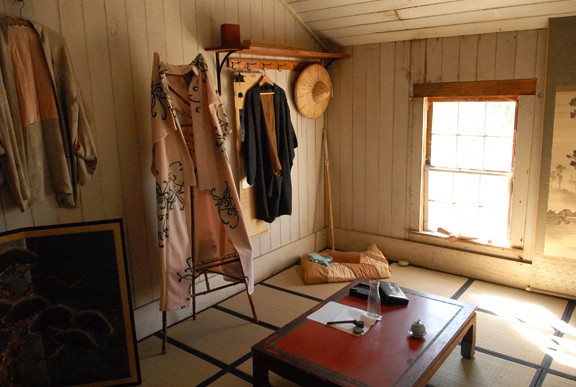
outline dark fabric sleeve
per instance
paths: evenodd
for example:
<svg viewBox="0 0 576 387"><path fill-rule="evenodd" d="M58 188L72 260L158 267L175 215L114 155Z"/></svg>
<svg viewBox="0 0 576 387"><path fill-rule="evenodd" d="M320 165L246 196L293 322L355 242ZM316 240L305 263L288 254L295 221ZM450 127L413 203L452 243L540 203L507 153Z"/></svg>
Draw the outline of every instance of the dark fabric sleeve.
<svg viewBox="0 0 576 387"><path fill-rule="evenodd" d="M293 165L293 161L295 156L295 150L298 146L297 138L291 119L290 111L285 93L284 95L283 102L284 108L284 112L286 124L286 132L288 145L289 159L290 167L294 166Z"/></svg>

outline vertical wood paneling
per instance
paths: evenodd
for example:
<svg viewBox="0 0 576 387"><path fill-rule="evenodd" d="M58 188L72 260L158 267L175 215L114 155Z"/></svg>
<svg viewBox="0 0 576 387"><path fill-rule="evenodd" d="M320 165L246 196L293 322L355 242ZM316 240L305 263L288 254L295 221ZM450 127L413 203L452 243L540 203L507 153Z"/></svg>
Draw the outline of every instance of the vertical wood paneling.
<svg viewBox="0 0 576 387"><path fill-rule="evenodd" d="M423 146L423 98L411 98L410 101L411 108L409 130L411 127L409 138L409 154L407 170L408 174L408 183L409 201L407 207L408 230L419 230L420 219L421 179L422 174ZM426 66L426 41L420 40L412 43L411 48L411 84L425 82Z"/></svg>
<svg viewBox="0 0 576 387"><path fill-rule="evenodd" d="M458 81L460 42L460 37L450 37L448 38L442 38L442 75L441 82L451 82Z"/></svg>
<svg viewBox="0 0 576 387"><path fill-rule="evenodd" d="M354 201L353 192L353 154L352 150L353 138L352 101L351 102L353 86L352 75L355 69L355 59L353 55L350 59L342 61L340 64L341 78L340 76L341 95L340 114L339 118L340 122L340 137L339 170L333 171L339 174L340 185L337 187L340 192L340 202L335 205L338 209L340 214L339 218L340 222L339 227L343 229L352 229L352 220L353 214L352 209ZM353 49L349 53L354 54Z"/></svg>
<svg viewBox="0 0 576 387"><path fill-rule="evenodd" d="M407 173L406 169L409 131L407 130L411 111L409 107L410 83L410 42L397 42L395 52L394 94L393 147L392 182L392 203L391 226L391 236L397 238L404 238L406 234L406 230L407 180Z"/></svg>
<svg viewBox="0 0 576 387"><path fill-rule="evenodd" d="M365 231L374 234L378 233L378 218L377 214L378 202L379 170L379 163L380 125L380 75L379 71L380 63L380 45L370 45L366 47L366 84L365 88L366 112L366 141L365 149L366 171L364 183L365 199L364 217L365 219Z"/></svg>
<svg viewBox="0 0 576 387"><path fill-rule="evenodd" d="M516 56L516 32L497 33L496 57L495 68L495 79L512 79L514 76L514 72Z"/></svg>
<svg viewBox="0 0 576 387"><path fill-rule="evenodd" d="M497 38L497 34L488 34L484 35L480 35L478 40L477 71L477 80L492 80L496 78L494 76L495 72L496 50Z"/></svg>
<svg viewBox="0 0 576 387"><path fill-rule="evenodd" d="M263 12L262 16L264 21L263 26L263 36L266 41L272 41L272 42L276 41L275 34L276 26L274 22L275 18L275 9L274 5L276 1L274 0L262 0L262 6Z"/></svg>
<svg viewBox="0 0 576 387"><path fill-rule="evenodd" d="M146 19L146 11L143 0L126 0L126 20L132 79L132 96L134 107L134 121L137 143L135 147L133 142L131 146L137 154L139 159L138 168L132 172L139 175L138 179L141 183L137 187L142 190L143 203L145 210L144 222L147 230L146 237L139 241L147 247L148 254L133 259L138 262L132 269L135 293L134 297L136 306L144 305L152 301L159 295L154 292L154 284L159 281L158 264L156 260L157 244L157 225L154 185L154 181L150 168L152 146L150 136L151 127L149 115L150 83L143 80L151 78L152 56L148 47Z"/></svg>
<svg viewBox="0 0 576 387"><path fill-rule="evenodd" d="M380 45L380 105L380 110L379 163L378 200L378 234L383 235L390 236L392 224L392 188L394 183L392 175L393 157L393 150L394 116L395 112L394 83L396 47L395 43L384 43Z"/></svg>
<svg viewBox="0 0 576 387"><path fill-rule="evenodd" d="M182 21L181 16L180 1L172 0L164 0L163 5L164 24L166 27L166 47L167 53L166 60L170 63L186 63L186 59L183 52L182 33Z"/></svg>
<svg viewBox="0 0 576 387"><path fill-rule="evenodd" d="M312 183L316 192L315 196L312 200L316 205L310 207L315 207L313 214L313 224L311 232L315 232L321 230L326 227L325 208L326 210L325 200L324 167L322 153L323 152L322 133L325 123L324 117L315 120L315 148L316 180Z"/></svg>
<svg viewBox="0 0 576 387"><path fill-rule="evenodd" d="M121 169L121 192L129 191L133 194L123 195L125 218L125 232L128 240L140 241L155 240L150 234L145 221L141 220L141 215L145 213L144 203L140 200L133 200L134 197L143 197L143 187L141 183L140 166L140 158L138 147L134 147L134 138L138 138L138 134L133 96L132 67L128 34L126 6L124 1L107 0L105 4L110 55L110 64L113 69L112 74L113 102L115 111L114 115L116 123L119 154ZM134 243L126 245L131 271L131 285L133 289L134 298L140 302L149 301L152 296L147 292L141 297L141 289L151 289L149 272L150 268L148 260L143 258L149 256L148 243Z"/></svg>
<svg viewBox="0 0 576 387"><path fill-rule="evenodd" d="M459 67L458 73L459 73L458 81L471 81L476 80L477 66L478 37L477 35L476 35L468 35L460 38Z"/></svg>
<svg viewBox="0 0 576 387"><path fill-rule="evenodd" d="M426 40L426 82L431 83L437 83L441 81L442 77L442 55L441 57L443 40L438 38L434 39L430 39Z"/></svg>
<svg viewBox="0 0 576 387"><path fill-rule="evenodd" d="M298 147L295 151L295 157L294 164L292 168L292 215L289 219L290 223L290 241L293 242L300 238L300 223L299 216L295 215L300 213L300 194L301 188L299 184L299 179L296 172L299 171L299 166L296 164L299 163L298 157L300 153L300 148ZM300 129L302 122L302 116L298 112L294 102L292 86L296 81L296 74L291 71L281 71L285 84L283 85L285 92L286 90L288 107L290 111L291 121L298 137L297 138L298 143L300 144ZM286 24L286 19L282 18L277 21L281 24Z"/></svg>
<svg viewBox="0 0 576 387"><path fill-rule="evenodd" d="M314 222L316 213L317 195L317 186L320 176L318 169L318 158L320 155L316 146L317 132L316 127L317 121L321 121L321 119L315 120L309 119L307 123L306 135L307 139L307 165L308 169L306 186L308 186L306 200L308 204L308 209L307 214L303 217L307 220L306 229L306 235L311 234L314 230Z"/></svg>
<svg viewBox="0 0 576 387"><path fill-rule="evenodd" d="M519 79L526 78L533 78L535 74L537 51L533 49L537 46L537 31L530 31L528 32L519 32L515 41L515 50L516 55L515 60L514 77ZM532 151L522 152L517 151L514 164L515 168L514 172L515 180L513 188L515 193L511 208L512 213L519 213L520 209L523 208L528 201L530 178L529 180L530 170L535 166L531 163ZM534 112L537 97L533 96L523 96L519 98L519 109L517 125L516 149L531 149L533 140ZM523 246L527 220L525 216L522 218L512 218L517 220L517 224L511 224L509 237L512 243L517 246Z"/></svg>
<svg viewBox="0 0 576 387"><path fill-rule="evenodd" d="M365 45L354 47L353 56L354 66L354 70L351 75L353 81L352 96L352 117L353 121L352 130L352 192L353 198L361 200L354 200L352 207L352 229L357 230L364 231L365 223L365 208L366 204L365 200L366 162L366 116L367 112L366 105L367 68L366 49Z"/></svg>
<svg viewBox="0 0 576 387"><path fill-rule="evenodd" d="M250 21L251 39L258 40L265 40L263 22L263 13L262 0L249 0L250 6ZM246 2L245 2L240 6L246 6Z"/></svg>
<svg viewBox="0 0 576 387"><path fill-rule="evenodd" d="M537 223L531 220L538 218L538 204L540 169L542 146L542 127L544 107L544 99L543 92L545 85L546 60L547 52L547 30L538 30L538 34L536 38L536 62L534 76L538 79L534 113L534 119L532 129L531 166L530 171L530 182L528 188L528 197L526 217L525 252L524 258L531 261L536 256L535 251L535 247L538 243L536 233Z"/></svg>
<svg viewBox="0 0 576 387"><path fill-rule="evenodd" d="M341 180L338 172L341 168L340 157L340 148L342 133L342 129L340 117L340 111L344 103L343 98L344 92L341 87L341 81L342 77L341 73L342 63L352 59L344 59L334 63L329 69L333 85L333 98L327 110L326 119L326 138L328 145L328 153L327 157L328 167L328 171L330 178L331 198L327 197L329 207L327 209L327 216L330 216L330 205L332 209L333 226L340 225L340 209L334 205L341 202Z"/></svg>
<svg viewBox="0 0 576 387"><path fill-rule="evenodd" d="M274 19L273 17L274 25L274 41L279 42L285 42L286 38L285 19L286 19L285 12L285 7L278 2L274 2Z"/></svg>
<svg viewBox="0 0 576 387"><path fill-rule="evenodd" d="M200 51L198 41L198 32L196 14L196 0L188 0L181 3L182 34L184 61L187 62Z"/></svg>
<svg viewBox="0 0 576 387"><path fill-rule="evenodd" d="M220 46L220 25L226 23L225 0L210 0L210 9L211 18L210 22L211 30L211 39L210 46L217 47L215 46ZM171 1L173 0L166 0Z"/></svg>
<svg viewBox="0 0 576 387"><path fill-rule="evenodd" d="M298 140L298 151L297 176L299 188L297 192L299 207L298 213L300 237L301 237L307 233L308 225L307 219L306 217L308 213L308 192L307 185L309 169L308 164L307 139L308 131L307 127L308 123L308 119L299 116L299 127L297 132Z"/></svg>
<svg viewBox="0 0 576 387"><path fill-rule="evenodd" d="M101 129L97 134L99 157L99 170L88 187L94 188L85 192L93 192L89 199L83 201L83 220L97 220L103 217L108 219L122 217L123 213L122 195L117 194L122 191L119 169L119 159L117 141L117 131L114 119L114 102L108 46L108 41L106 31L106 20L103 1L83 0L83 7L85 26L87 36L98 36L98 39L90 39L85 42L91 87L93 119L94 126ZM104 197L107 205L104 209L99 204L104 202Z"/></svg>

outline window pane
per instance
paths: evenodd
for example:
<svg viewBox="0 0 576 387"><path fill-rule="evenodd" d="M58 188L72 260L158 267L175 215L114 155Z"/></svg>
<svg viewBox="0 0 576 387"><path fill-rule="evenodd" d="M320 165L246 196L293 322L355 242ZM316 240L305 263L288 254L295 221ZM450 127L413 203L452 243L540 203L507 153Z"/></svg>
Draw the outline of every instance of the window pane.
<svg viewBox="0 0 576 387"><path fill-rule="evenodd" d="M485 139L484 158L484 170L496 171L511 172L512 170L512 154L511 150L513 146L513 138L492 137L488 137Z"/></svg>
<svg viewBox="0 0 576 387"><path fill-rule="evenodd" d="M429 153L430 168L426 169L427 176L425 212L427 218L422 220L429 231L442 227L456 234L501 241L505 241L507 237L512 174L513 170L516 121L516 101L496 101L487 99L480 101L467 101L454 99L453 101L432 101L431 119L432 127L427 133L431 133Z"/></svg>
<svg viewBox="0 0 576 387"><path fill-rule="evenodd" d="M464 174L460 173L454 175L454 202L460 204L477 206L479 202L480 188L480 175Z"/></svg>
<svg viewBox="0 0 576 387"><path fill-rule="evenodd" d="M508 214L507 210L500 210L484 208L481 208L479 214L479 230L478 237L487 240L491 240L497 242L505 243L507 234Z"/></svg>
<svg viewBox="0 0 576 387"><path fill-rule="evenodd" d="M449 230L452 223L452 205L447 203L442 203L430 201L428 203L428 230L432 230L436 231L438 227L442 227Z"/></svg>
<svg viewBox="0 0 576 387"><path fill-rule="evenodd" d="M448 172L429 171L428 192L428 199L432 201L451 203L452 201L453 173Z"/></svg>
<svg viewBox="0 0 576 387"><path fill-rule="evenodd" d="M462 168L479 170L483 170L484 144L484 137L478 137L458 136L457 147L457 160L456 165L458 168Z"/></svg>
<svg viewBox="0 0 576 387"><path fill-rule="evenodd" d="M437 134L457 134L458 102L434 102L433 105L432 133Z"/></svg>
<svg viewBox="0 0 576 387"><path fill-rule="evenodd" d="M507 210L509 206L510 188L510 178L506 176L481 176L480 197L480 206L487 208Z"/></svg>
<svg viewBox="0 0 576 387"><path fill-rule="evenodd" d="M458 133L468 135L484 135L484 128L486 108L486 102L459 102L458 129Z"/></svg>
<svg viewBox="0 0 576 387"><path fill-rule="evenodd" d="M443 167L448 167L448 168L456 166L456 136L438 135L432 135L432 149L430 162L432 166Z"/></svg>
<svg viewBox="0 0 576 387"><path fill-rule="evenodd" d="M487 107L486 120L486 134L492 136L502 136L513 137L514 133L516 108L516 102L510 102L490 102Z"/></svg>
<svg viewBox="0 0 576 387"><path fill-rule="evenodd" d="M454 213L454 225L450 231L456 234L461 234L465 236L474 236L478 235L478 214L479 208L475 206L471 206L461 205L455 204L453 209Z"/></svg>

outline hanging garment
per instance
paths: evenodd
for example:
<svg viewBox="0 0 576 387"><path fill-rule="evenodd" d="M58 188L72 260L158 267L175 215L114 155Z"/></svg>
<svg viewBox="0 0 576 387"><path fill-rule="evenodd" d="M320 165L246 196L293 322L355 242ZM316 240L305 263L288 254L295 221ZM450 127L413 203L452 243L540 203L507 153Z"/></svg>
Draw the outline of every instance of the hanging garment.
<svg viewBox="0 0 576 387"><path fill-rule="evenodd" d="M292 211L292 197L291 170L295 154L294 150L298 146L295 132L291 122L290 113L285 93L283 89L274 84L272 88L273 94L261 94L263 87L257 84L246 93L244 111L245 138L242 146L247 182L254 186L256 217L270 223L274 221L276 217L283 215L290 215Z"/></svg>
<svg viewBox="0 0 576 387"><path fill-rule="evenodd" d="M193 262L211 261L238 252L240 263L222 269L237 272L239 268L248 280L248 290L251 295L254 289L251 245L245 225L230 165L226 155L225 138L231 131L225 111L215 91L203 57L199 54L192 64L179 66L167 64L155 52L153 65L151 101L153 154L152 171L156 179L159 251L162 268L162 290L160 309L164 311L189 307L190 283L193 278Z"/></svg>
<svg viewBox="0 0 576 387"><path fill-rule="evenodd" d="M9 19L1 18L0 23L0 160L1 171L0 183L7 182L17 206L23 211L35 202L43 200L46 195L54 193L60 207L73 208L79 205L79 187L91 179L97 167L97 154L79 85L74 74L66 45L61 35L37 23L32 23L28 26L9 26Z"/></svg>

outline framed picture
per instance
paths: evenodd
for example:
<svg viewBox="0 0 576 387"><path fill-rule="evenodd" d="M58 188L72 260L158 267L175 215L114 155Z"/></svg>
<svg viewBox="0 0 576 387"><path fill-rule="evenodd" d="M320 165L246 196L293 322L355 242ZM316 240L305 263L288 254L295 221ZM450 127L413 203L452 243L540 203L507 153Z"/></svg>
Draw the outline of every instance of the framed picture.
<svg viewBox="0 0 576 387"><path fill-rule="evenodd" d="M120 219L107 221L28 228L0 234L0 385L66 386L77 385L124 385L137 384L141 381L123 237L123 225Z"/></svg>

